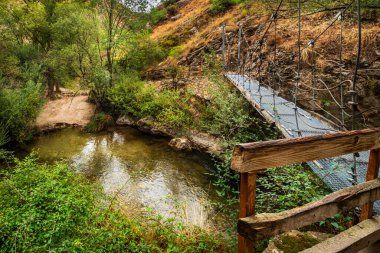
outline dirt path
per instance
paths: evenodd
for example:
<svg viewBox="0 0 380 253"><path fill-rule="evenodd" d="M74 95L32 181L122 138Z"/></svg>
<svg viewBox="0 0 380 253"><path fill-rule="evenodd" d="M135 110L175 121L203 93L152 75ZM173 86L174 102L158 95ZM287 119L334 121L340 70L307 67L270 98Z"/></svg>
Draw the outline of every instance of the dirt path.
<svg viewBox="0 0 380 253"><path fill-rule="evenodd" d="M95 112L95 105L88 102L88 95L80 95L74 97L70 96L66 96L60 99L50 101L46 103L43 109L39 115L36 121L36 125L41 131L45 131L63 127L63 126L72 125L83 127L88 123Z"/></svg>

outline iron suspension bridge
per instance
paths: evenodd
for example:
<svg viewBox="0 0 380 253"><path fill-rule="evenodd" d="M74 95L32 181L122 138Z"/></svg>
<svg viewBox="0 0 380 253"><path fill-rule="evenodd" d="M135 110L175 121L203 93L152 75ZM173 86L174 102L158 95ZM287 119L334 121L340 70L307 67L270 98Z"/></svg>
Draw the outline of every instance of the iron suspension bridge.
<svg viewBox="0 0 380 253"><path fill-rule="evenodd" d="M285 137L290 138L325 134L348 130L347 119L351 122L350 130L357 129L357 116L358 110L357 87L361 50L361 16L360 0L357 0L358 40L356 63L352 79L344 81L342 73L344 64L343 59L343 25L345 14L353 5L355 1L351 2L338 11L327 26L316 36L305 45L301 45L302 27L301 0L298 1L296 20L298 24L297 49L297 68L292 89L292 99L288 100L278 95L281 87L281 82L275 70L279 68L278 55L278 34L279 10L285 1L281 0L269 18L259 40L253 45L249 44L244 28L240 23L236 28L238 34L233 34L238 41L233 46L226 32L227 25L223 24L221 28L222 32L222 54L225 72L225 76L242 94L267 121L274 123L281 131ZM354 154L308 162L311 169L334 191L366 181L366 173L368 165L369 151ZM339 45L339 79L333 87L329 87L324 81L316 76L315 47L321 37L332 27L340 24ZM262 49L269 30L273 30L272 37L274 41L272 60L269 65L270 85L264 85L262 73L263 57ZM313 107L323 112L331 117L335 123L313 112L309 112L299 107L301 83L313 94L311 99ZM302 83L301 68L302 54L307 49L311 54L312 80L310 85ZM340 111L340 118L326 110L316 102L318 94L323 92L327 93ZM380 200L374 204L374 210L380 214ZM248 63L256 61L256 72L253 68L248 67ZM345 101L345 94L350 94L351 101ZM235 54L231 54L232 47L236 48ZM318 87L317 83L323 84L322 88Z"/></svg>

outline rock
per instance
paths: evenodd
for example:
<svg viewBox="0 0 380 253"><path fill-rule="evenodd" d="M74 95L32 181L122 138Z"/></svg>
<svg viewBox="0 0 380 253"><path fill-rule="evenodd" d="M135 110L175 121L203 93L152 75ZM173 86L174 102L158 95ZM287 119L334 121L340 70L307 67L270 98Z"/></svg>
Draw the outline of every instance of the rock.
<svg viewBox="0 0 380 253"><path fill-rule="evenodd" d="M206 152L214 155L219 156L222 154L223 150L221 146L220 141L216 138L212 136L205 133L192 132L189 136L188 138L190 141L192 145L193 149L197 149L197 150Z"/></svg>
<svg viewBox="0 0 380 253"><path fill-rule="evenodd" d="M298 252L304 250L313 246L331 237L331 235L323 233L311 231L306 232L302 232L295 230L279 235L270 240L267 248L262 253L277 253Z"/></svg>
<svg viewBox="0 0 380 253"><path fill-rule="evenodd" d="M121 116L117 119L116 124L116 125L123 126L136 126L137 124L136 120L129 116L123 115L125 116Z"/></svg>
<svg viewBox="0 0 380 253"><path fill-rule="evenodd" d="M178 14L174 16L169 19L173 21L178 19L183 15L180 14Z"/></svg>
<svg viewBox="0 0 380 253"><path fill-rule="evenodd" d="M156 121L151 117L147 117L139 120L136 125L137 125L138 129L143 132L155 135L170 137L173 137L175 134L175 132L171 129L163 127L165 126L159 125L158 125Z"/></svg>
<svg viewBox="0 0 380 253"><path fill-rule="evenodd" d="M176 150L189 151L193 150L192 149L192 145L189 139L185 137L180 137L182 138L174 138L169 142L169 146Z"/></svg>
<svg viewBox="0 0 380 253"><path fill-rule="evenodd" d="M193 27L190 31L194 34L198 33L198 29L195 27Z"/></svg>

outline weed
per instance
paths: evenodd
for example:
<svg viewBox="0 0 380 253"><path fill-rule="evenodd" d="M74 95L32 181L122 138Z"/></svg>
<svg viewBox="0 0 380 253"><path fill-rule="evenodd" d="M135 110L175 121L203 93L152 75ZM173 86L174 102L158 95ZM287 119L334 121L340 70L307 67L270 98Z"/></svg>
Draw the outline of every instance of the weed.
<svg viewBox="0 0 380 253"><path fill-rule="evenodd" d="M98 132L103 130L107 127L113 124L113 120L111 116L101 112L102 113L98 113L92 117L90 121L85 127L85 131L92 133Z"/></svg>
<svg viewBox="0 0 380 253"><path fill-rule="evenodd" d="M100 185L91 183L68 166L60 162L49 165L38 163L37 155L33 154L22 161L17 161L15 169L7 172L5 177L0 183L0 192L2 197L0 201L0 252L39 252L43 251L56 252L176 252L227 252L228 249L224 243L223 237L217 233L213 234L196 227L188 227L172 219L165 219L160 216L141 216L140 218L130 219L121 212L116 205L112 205L102 191Z"/></svg>

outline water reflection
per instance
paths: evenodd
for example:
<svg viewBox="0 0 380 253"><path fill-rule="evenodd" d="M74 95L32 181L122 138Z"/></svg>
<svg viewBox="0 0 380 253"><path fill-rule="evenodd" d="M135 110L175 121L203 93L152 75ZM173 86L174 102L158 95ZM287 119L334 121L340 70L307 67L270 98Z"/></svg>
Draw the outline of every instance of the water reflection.
<svg viewBox="0 0 380 253"><path fill-rule="evenodd" d="M98 134L85 134L75 129L67 129L40 137L30 148L38 150L42 159L50 161L60 159L68 159L75 169L89 177L99 180L103 186L106 193L119 196L126 206L138 209L153 208L157 213L167 217L177 217L188 223L204 227L215 225L214 213L209 204L209 200L216 200L209 178L206 174L209 166L204 162L206 159L198 154L178 153L168 147L166 140L145 135L133 129L125 128Z"/></svg>

